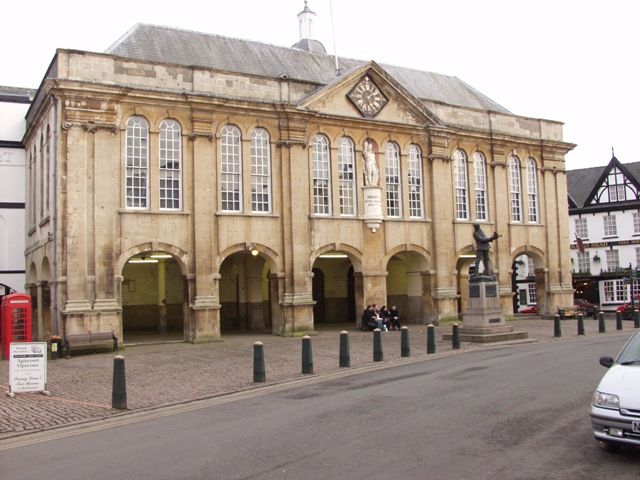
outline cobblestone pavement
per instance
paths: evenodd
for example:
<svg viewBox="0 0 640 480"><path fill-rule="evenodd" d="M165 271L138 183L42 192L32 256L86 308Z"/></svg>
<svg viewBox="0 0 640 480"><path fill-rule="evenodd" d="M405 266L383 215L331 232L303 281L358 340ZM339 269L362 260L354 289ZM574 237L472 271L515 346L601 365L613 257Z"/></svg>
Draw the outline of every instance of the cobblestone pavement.
<svg viewBox="0 0 640 480"><path fill-rule="evenodd" d="M220 342L202 344L170 343L127 346L118 353L125 357L127 400L128 411L137 411L196 400L301 378L301 339L297 337L279 337L267 334L224 335ZM113 377L113 352L76 355L69 359L51 359L48 363L48 388L50 396L35 393L18 394L13 398L0 394L0 440L7 438L76 423L106 418L124 413L111 408L111 392ZM341 370L338 365L339 331L345 327L349 330L351 369L373 364L372 333L358 331L353 326L321 327L312 340L314 376ZM462 343L460 351L452 350L450 342L442 342L442 334L451 332L451 325L436 327L437 352L435 356L426 354L426 325L409 325L409 333L412 359L423 359L494 346ZM562 338L554 338L553 321L533 316L509 322L516 330L528 332L530 341L560 341L577 337L577 320L562 320ZM253 343L263 341L264 347L267 383L253 384ZM400 332L384 332L383 337L384 363L392 364L400 358ZM8 391L9 362L0 359L0 389ZM597 320L585 319L585 336L600 335ZM607 335L616 334L615 320L606 319ZM630 335L633 330L633 323L625 320L623 333Z"/></svg>

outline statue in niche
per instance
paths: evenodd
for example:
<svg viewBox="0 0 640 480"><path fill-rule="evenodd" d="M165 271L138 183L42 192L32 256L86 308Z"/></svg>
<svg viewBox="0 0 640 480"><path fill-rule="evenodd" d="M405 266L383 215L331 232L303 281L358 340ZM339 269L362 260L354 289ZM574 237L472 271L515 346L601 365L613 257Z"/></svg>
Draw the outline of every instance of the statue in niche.
<svg viewBox="0 0 640 480"><path fill-rule="evenodd" d="M379 173L376 161L375 154L373 151L373 146L369 141L365 141L363 149L363 164L364 182L365 186L374 187L378 186L379 177Z"/></svg>

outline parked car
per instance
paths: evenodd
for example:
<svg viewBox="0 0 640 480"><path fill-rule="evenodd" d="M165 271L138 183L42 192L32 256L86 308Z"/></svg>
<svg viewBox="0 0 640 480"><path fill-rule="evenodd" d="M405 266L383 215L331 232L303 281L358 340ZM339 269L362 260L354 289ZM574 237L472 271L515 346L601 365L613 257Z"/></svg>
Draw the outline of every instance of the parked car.
<svg viewBox="0 0 640 480"><path fill-rule="evenodd" d="M633 310L630 303L626 303L616 308L616 311L622 313L622 318L626 320L630 320L633 319ZM634 306L635 309L639 309L640 305L636 303Z"/></svg>
<svg viewBox="0 0 640 480"><path fill-rule="evenodd" d="M518 311L518 313L527 314L536 314L538 313L537 306L533 305L535 306L531 306L523 308Z"/></svg>
<svg viewBox="0 0 640 480"><path fill-rule="evenodd" d="M576 298L574 301L574 310L581 312L585 316L592 316L599 310L598 306L584 299L580 298Z"/></svg>
<svg viewBox="0 0 640 480"><path fill-rule="evenodd" d="M615 451L623 444L640 446L640 329L630 338L615 359L605 356L600 358L600 364L608 368L601 380L593 396L590 416L592 425L593 434L605 450Z"/></svg>

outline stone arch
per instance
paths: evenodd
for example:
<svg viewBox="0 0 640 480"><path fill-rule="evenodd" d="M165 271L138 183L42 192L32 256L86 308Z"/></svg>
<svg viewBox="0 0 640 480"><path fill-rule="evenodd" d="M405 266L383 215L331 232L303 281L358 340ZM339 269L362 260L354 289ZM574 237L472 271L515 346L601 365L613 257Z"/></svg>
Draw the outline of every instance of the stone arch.
<svg viewBox="0 0 640 480"><path fill-rule="evenodd" d="M221 266L225 259L234 254L240 252L250 252L254 248L266 261L270 270L274 273L281 271L282 269L279 256L273 249L263 244L252 242L247 242L245 243L240 243L229 246L219 253L215 259L213 267L214 272L219 272Z"/></svg>
<svg viewBox="0 0 640 480"><path fill-rule="evenodd" d="M312 297L315 303L313 308L314 324L321 323L356 323L359 319L358 310L363 308L362 275L362 252L356 248L347 244L334 243L325 245L315 250L310 257L312 280Z"/></svg>
<svg viewBox="0 0 640 480"><path fill-rule="evenodd" d="M145 252L162 251L171 254L178 263L182 274L186 276L189 272L189 254L184 250L173 245L162 242L147 242L129 248L121 253L116 261L115 270L117 272L122 272L125 265L130 258Z"/></svg>
<svg viewBox="0 0 640 480"><path fill-rule="evenodd" d="M432 293L432 277L430 267L431 260L429 252L421 246L413 244L398 245L390 250L385 257L386 273L386 303L389 308L394 305L399 309L401 323L425 324L432 320L434 313L434 307Z"/></svg>
<svg viewBox="0 0 640 480"><path fill-rule="evenodd" d="M346 254L351 262L356 272L362 272L362 252L358 249L348 244L341 243L337 243L328 244L318 248L310 255L310 264L312 265L320 256L329 252L342 252Z"/></svg>
<svg viewBox="0 0 640 480"><path fill-rule="evenodd" d="M548 273L546 266L546 255L542 250L534 246L528 245L523 245L513 249L511 256L511 269L510 274L512 290L514 294L513 299L513 312L516 313L524 308L530 309L535 306L539 314L546 315L553 314L553 306L548 305L547 295ZM532 266L528 265L532 259Z"/></svg>
<svg viewBox="0 0 640 480"><path fill-rule="evenodd" d="M275 251L264 245L255 243L234 244L227 248L216 257L214 268L220 306L220 331L259 331L270 330L275 334L280 327L280 310L279 306L280 294L280 279L284 275L278 275L279 258Z"/></svg>

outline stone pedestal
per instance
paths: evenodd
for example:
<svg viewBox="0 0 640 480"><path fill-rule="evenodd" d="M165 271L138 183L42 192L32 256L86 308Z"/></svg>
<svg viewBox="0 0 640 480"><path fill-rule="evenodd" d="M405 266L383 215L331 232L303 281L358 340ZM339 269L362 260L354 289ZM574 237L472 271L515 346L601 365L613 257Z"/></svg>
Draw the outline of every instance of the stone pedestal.
<svg viewBox="0 0 640 480"><path fill-rule="evenodd" d="M469 279L469 298L467 310L463 312L464 321L459 331L461 341L480 343L485 343L524 339L528 337L527 332L514 331L513 327L507 325L500 305L499 286L495 276L485 275L475 275Z"/></svg>

